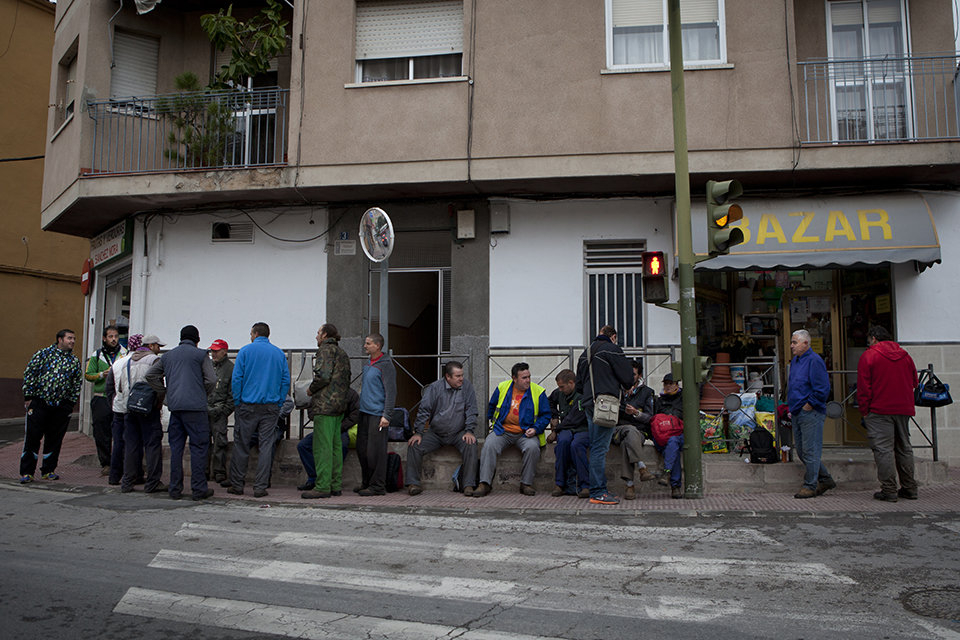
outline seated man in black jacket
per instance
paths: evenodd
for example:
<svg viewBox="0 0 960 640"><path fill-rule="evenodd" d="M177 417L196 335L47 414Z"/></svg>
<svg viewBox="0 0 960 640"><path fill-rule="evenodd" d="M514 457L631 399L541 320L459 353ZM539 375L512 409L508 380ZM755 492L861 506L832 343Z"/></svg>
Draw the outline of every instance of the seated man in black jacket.
<svg viewBox="0 0 960 640"><path fill-rule="evenodd" d="M634 500L637 494L634 485L634 470L639 469L640 481L654 480L655 476L647 470L645 463L641 459L641 452L644 440L649 436L650 422L654 412L655 391L645 385L642 377L643 365L636 359L632 363L634 378L633 386L624 393L620 409L619 422L613 433L613 443L621 446L621 477L626 483L624 498L628 500Z"/></svg>
<svg viewBox="0 0 960 640"><path fill-rule="evenodd" d="M555 488L551 495L555 496L568 495L577 495L582 498L589 498L589 463L588 456L589 438L586 417L580 405L580 395L576 390L576 375L571 369L563 369L556 377L558 388L552 392L549 399L552 417L551 421L552 432L547 438L547 442L555 442Z"/></svg>

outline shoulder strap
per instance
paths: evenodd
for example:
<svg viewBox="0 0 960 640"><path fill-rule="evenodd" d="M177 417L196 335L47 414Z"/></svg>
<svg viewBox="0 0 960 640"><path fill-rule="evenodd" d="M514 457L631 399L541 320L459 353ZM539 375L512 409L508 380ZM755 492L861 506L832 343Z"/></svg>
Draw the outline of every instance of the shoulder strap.
<svg viewBox="0 0 960 640"><path fill-rule="evenodd" d="M127 360L126 367L128 382L128 391L131 384L131 374L130 372L132 356Z"/></svg>

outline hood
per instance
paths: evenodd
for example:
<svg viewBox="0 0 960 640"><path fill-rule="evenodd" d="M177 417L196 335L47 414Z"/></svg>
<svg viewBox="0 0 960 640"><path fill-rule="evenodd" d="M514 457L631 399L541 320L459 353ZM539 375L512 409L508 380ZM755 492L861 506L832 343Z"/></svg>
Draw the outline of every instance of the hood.
<svg viewBox="0 0 960 640"><path fill-rule="evenodd" d="M131 359L135 362L141 360L141 359L150 355L155 355L149 350L138 350L132 354Z"/></svg>
<svg viewBox="0 0 960 640"><path fill-rule="evenodd" d="M877 343L871 348L884 357L892 361L898 361L908 354L901 348L899 344L893 341L882 341Z"/></svg>

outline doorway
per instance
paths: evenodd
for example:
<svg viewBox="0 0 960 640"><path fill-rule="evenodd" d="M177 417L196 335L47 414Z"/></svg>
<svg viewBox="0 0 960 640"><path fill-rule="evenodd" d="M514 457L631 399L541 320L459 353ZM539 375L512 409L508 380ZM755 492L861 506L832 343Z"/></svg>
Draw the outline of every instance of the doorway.
<svg viewBox="0 0 960 640"><path fill-rule="evenodd" d="M111 325L117 326L120 336L120 342L126 349L129 334L132 270L128 267L116 270L105 275L103 301L96 322L95 340L98 344L104 328Z"/></svg>

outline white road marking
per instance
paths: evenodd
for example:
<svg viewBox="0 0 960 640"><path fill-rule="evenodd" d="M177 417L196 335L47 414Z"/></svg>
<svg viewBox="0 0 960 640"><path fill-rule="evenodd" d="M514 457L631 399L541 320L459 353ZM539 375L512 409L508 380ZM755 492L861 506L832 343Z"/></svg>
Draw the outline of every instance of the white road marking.
<svg viewBox="0 0 960 640"><path fill-rule="evenodd" d="M935 525L960 534L960 522L936 522Z"/></svg>
<svg viewBox="0 0 960 640"><path fill-rule="evenodd" d="M544 636L533 636L487 630L472 630L464 628L318 610L288 607L251 602L180 594L134 587L129 589L115 607L114 612L156 619L312 640L353 639L363 637L381 637L393 640L435 640L439 638L454 637L465 640L550 640Z"/></svg>

